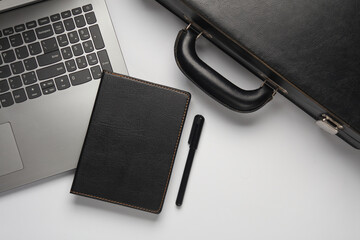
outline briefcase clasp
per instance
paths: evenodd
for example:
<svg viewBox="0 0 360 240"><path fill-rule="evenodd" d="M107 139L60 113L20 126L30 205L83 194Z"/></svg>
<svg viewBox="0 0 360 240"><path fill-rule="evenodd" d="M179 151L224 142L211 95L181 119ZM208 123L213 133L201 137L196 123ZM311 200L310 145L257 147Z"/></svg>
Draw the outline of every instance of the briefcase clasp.
<svg viewBox="0 0 360 240"><path fill-rule="evenodd" d="M343 129L343 126L336 121L332 118L330 117L326 114L322 114L321 117L322 118L315 122L320 128L332 135L336 135L339 131L339 130Z"/></svg>

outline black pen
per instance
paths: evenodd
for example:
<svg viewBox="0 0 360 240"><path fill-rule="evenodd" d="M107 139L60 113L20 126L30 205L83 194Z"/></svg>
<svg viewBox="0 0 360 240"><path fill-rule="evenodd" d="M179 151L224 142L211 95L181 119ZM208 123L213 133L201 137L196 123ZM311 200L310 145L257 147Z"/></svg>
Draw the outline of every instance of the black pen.
<svg viewBox="0 0 360 240"><path fill-rule="evenodd" d="M190 147L189 153L187 159L187 160L182 178L178 194L176 201L176 206L181 206L182 204L186 188L190 172L196 149L197 149L203 125L205 120L204 117L200 115L196 115L194 119L188 143L189 143Z"/></svg>

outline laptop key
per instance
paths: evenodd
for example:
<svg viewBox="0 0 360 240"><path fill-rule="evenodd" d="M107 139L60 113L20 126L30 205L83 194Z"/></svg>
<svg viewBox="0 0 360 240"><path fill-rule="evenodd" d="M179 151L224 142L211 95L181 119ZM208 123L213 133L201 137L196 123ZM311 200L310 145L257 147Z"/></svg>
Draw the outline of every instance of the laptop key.
<svg viewBox="0 0 360 240"><path fill-rule="evenodd" d="M53 38L52 38L45 40L41 41L41 43L44 53L47 53L52 52L58 50L58 47L57 42L54 36Z"/></svg>
<svg viewBox="0 0 360 240"><path fill-rule="evenodd" d="M27 99L27 97L24 89L19 89L17 90L16 90L12 92L13 94L14 99L16 103L20 103L26 101Z"/></svg>
<svg viewBox="0 0 360 240"><path fill-rule="evenodd" d="M75 56L79 56L83 54L83 50L81 44L75 44L77 45L73 45L72 48L74 55Z"/></svg>
<svg viewBox="0 0 360 240"><path fill-rule="evenodd" d="M93 24L97 22L97 20L95 16L94 12L90 12L86 14L85 13L85 17L88 24Z"/></svg>
<svg viewBox="0 0 360 240"><path fill-rule="evenodd" d="M38 84L36 84L26 87L26 91L29 98L30 99L34 99L41 96L42 94L40 88Z"/></svg>
<svg viewBox="0 0 360 240"><path fill-rule="evenodd" d="M3 59L5 63L9 63L15 61L16 59L16 58L15 54L13 50L9 50L2 53L2 55Z"/></svg>
<svg viewBox="0 0 360 240"><path fill-rule="evenodd" d="M91 4L89 4L82 7L82 8L84 12L87 12L93 10L93 8Z"/></svg>
<svg viewBox="0 0 360 240"><path fill-rule="evenodd" d="M44 25L50 23L50 21L49 17L45 17L38 20L39 25Z"/></svg>
<svg viewBox="0 0 360 240"><path fill-rule="evenodd" d="M56 78L55 79L56 86L58 90L62 90L66 89L70 87L70 83L67 75L66 75Z"/></svg>
<svg viewBox="0 0 360 240"><path fill-rule="evenodd" d="M33 55L37 55L41 53L42 51L40 44L41 43L35 42L37 43L31 44L27 47L29 47L30 54Z"/></svg>
<svg viewBox="0 0 360 240"><path fill-rule="evenodd" d="M88 69L84 69L84 70L77 72L73 73L69 75L71 83L74 86L82 84L88 82L92 80L92 78Z"/></svg>
<svg viewBox="0 0 360 240"><path fill-rule="evenodd" d="M75 28L75 24L72 18L64 20L65 29L68 31L74 30Z"/></svg>
<svg viewBox="0 0 360 240"><path fill-rule="evenodd" d="M69 43L69 42L66 35L64 33L63 35L59 35L57 38L60 48L61 47L67 46Z"/></svg>
<svg viewBox="0 0 360 240"><path fill-rule="evenodd" d="M72 9L72 14L74 15L78 15L82 13L82 10L79 6L78 8Z"/></svg>
<svg viewBox="0 0 360 240"><path fill-rule="evenodd" d="M57 22L53 24L53 27L56 34L60 34L64 32L65 31L64 26L62 22Z"/></svg>
<svg viewBox="0 0 360 240"><path fill-rule="evenodd" d="M94 41L95 48L98 50L103 48L105 47L103 39L98 25L94 25L89 27L93 41Z"/></svg>
<svg viewBox="0 0 360 240"><path fill-rule="evenodd" d="M72 72L76 70L77 70L76 64L74 60L72 59L70 60L65 62L66 67L68 72Z"/></svg>
<svg viewBox="0 0 360 240"><path fill-rule="evenodd" d="M82 57L76 58L76 62L79 69L81 69L87 67L87 64L86 59L83 55Z"/></svg>
<svg viewBox="0 0 360 240"><path fill-rule="evenodd" d="M7 28L3 30L3 33L5 36L10 35L14 33L14 29L11 27L9 28Z"/></svg>
<svg viewBox="0 0 360 240"><path fill-rule="evenodd" d="M11 89L15 89L21 87L23 85L20 76L17 76L9 78L9 82Z"/></svg>
<svg viewBox="0 0 360 240"><path fill-rule="evenodd" d="M66 71L65 66L63 63L59 63L48 67L43 68L36 71L37 75L39 80L44 80L56 77L57 76L64 74Z"/></svg>
<svg viewBox="0 0 360 240"><path fill-rule="evenodd" d="M34 70L34 69L38 67L37 63L34 57L24 60L25 69L28 71Z"/></svg>
<svg viewBox="0 0 360 240"><path fill-rule="evenodd" d="M3 93L9 90L10 88L8 83L7 80L1 80L0 83L0 93Z"/></svg>
<svg viewBox="0 0 360 240"><path fill-rule="evenodd" d="M97 80L95 79L100 79L102 76L102 70L101 70L100 66L95 66L91 68L91 72L94 79Z"/></svg>
<svg viewBox="0 0 360 240"><path fill-rule="evenodd" d="M82 40L86 40L90 38L90 34L88 29L86 28L81 29L79 31L80 39Z"/></svg>
<svg viewBox="0 0 360 240"><path fill-rule="evenodd" d="M85 19L83 15L80 15L74 18L76 26L79 28L83 27L87 24L86 23Z"/></svg>
<svg viewBox="0 0 360 240"><path fill-rule="evenodd" d="M8 107L14 104L14 101L10 92L4 94L0 94L0 102L3 108L4 107Z"/></svg>
<svg viewBox="0 0 360 240"><path fill-rule="evenodd" d="M68 32L68 36L70 43L75 43L79 42L79 36L77 32L78 31L74 31L69 33Z"/></svg>
<svg viewBox="0 0 360 240"><path fill-rule="evenodd" d="M40 85L44 95L47 95L55 92L56 90L53 79L48 81L42 82Z"/></svg>
<svg viewBox="0 0 360 240"><path fill-rule="evenodd" d="M62 18L65 18L63 19L71 17L71 12L69 11L65 11L61 13Z"/></svg>
<svg viewBox="0 0 360 240"><path fill-rule="evenodd" d="M98 61L97 57L95 53L90 53L92 54L89 54L85 57L87 57L87 60L90 66L96 65L98 62Z"/></svg>
<svg viewBox="0 0 360 240"><path fill-rule="evenodd" d="M37 37L40 39L42 39L50 37L54 35L54 33L51 25L46 25L42 27L40 27L35 29Z"/></svg>
<svg viewBox="0 0 360 240"><path fill-rule="evenodd" d="M15 26L15 32L21 32L25 30L26 29L24 24L20 24L20 25Z"/></svg>
<svg viewBox="0 0 360 240"><path fill-rule="evenodd" d="M54 87L54 83L53 80L49 80L47 81L41 82L40 85L41 89L43 90L47 88Z"/></svg>
<svg viewBox="0 0 360 240"><path fill-rule="evenodd" d="M56 90L55 85L54 87L46 88L48 89L43 89L43 94L46 95L50 94L55 92Z"/></svg>
<svg viewBox="0 0 360 240"><path fill-rule="evenodd" d="M65 60L69 59L73 57L73 55L71 51L71 48L69 47L68 47L61 49L61 51L62 55Z"/></svg>
<svg viewBox="0 0 360 240"><path fill-rule="evenodd" d="M61 61L62 59L61 55L59 50L51 52L41 55L37 56L37 60L39 64L39 66L43 66L50 65L57 62Z"/></svg>
<svg viewBox="0 0 360 240"><path fill-rule="evenodd" d="M83 42L83 46L85 53L89 53L94 51L94 46L91 40L85 42Z"/></svg>
<svg viewBox="0 0 360 240"><path fill-rule="evenodd" d="M60 14L53 14L55 15L51 15L50 18L52 22L55 22L60 20L61 18Z"/></svg>
<svg viewBox="0 0 360 240"><path fill-rule="evenodd" d="M25 43L30 43L36 40L36 36L34 30L28 30L30 31L23 32L23 35L22 33Z"/></svg>
<svg viewBox="0 0 360 240"><path fill-rule="evenodd" d="M27 23L26 24L27 29L29 29L37 27L37 25L36 21L32 21Z"/></svg>
<svg viewBox="0 0 360 240"><path fill-rule="evenodd" d="M1 38L0 41L0 51L2 51L6 50L10 48L10 43L8 39L9 38Z"/></svg>
<svg viewBox="0 0 360 240"><path fill-rule="evenodd" d="M22 38L20 34L17 34L10 36L9 39L12 47L17 47L22 45L23 43L23 42Z"/></svg>
<svg viewBox="0 0 360 240"><path fill-rule="evenodd" d="M10 76L11 76L11 71L9 65L4 65L6 66L0 66L0 78L6 78Z"/></svg>
<svg viewBox="0 0 360 240"><path fill-rule="evenodd" d="M15 51L18 59L23 59L28 57L29 55L29 53L26 46L22 46L24 47L16 48Z"/></svg>
<svg viewBox="0 0 360 240"><path fill-rule="evenodd" d="M102 69L105 70L113 72L111 71L113 71L108 55L106 50L103 50L98 52L98 57L101 64Z"/></svg>
<svg viewBox="0 0 360 240"><path fill-rule="evenodd" d="M13 74L15 75L23 73L25 70L23 63L21 61L17 61L19 62L12 63L10 66Z"/></svg>
<svg viewBox="0 0 360 240"><path fill-rule="evenodd" d="M29 72L21 75L24 85L27 85L32 84L36 82L37 82L37 78L36 77L35 72Z"/></svg>

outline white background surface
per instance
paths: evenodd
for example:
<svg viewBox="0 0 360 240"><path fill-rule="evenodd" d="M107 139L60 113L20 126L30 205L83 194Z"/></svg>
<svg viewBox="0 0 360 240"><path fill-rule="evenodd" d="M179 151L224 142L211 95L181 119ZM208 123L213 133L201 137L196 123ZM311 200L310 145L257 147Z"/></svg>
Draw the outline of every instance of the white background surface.
<svg viewBox="0 0 360 240"><path fill-rule="evenodd" d="M173 47L177 32L186 25L153 0L107 0L130 75L147 80L190 91L193 95L184 129L166 199L162 213L158 216L128 208L69 194L74 172L62 174L0 195L0 239L173 239L300 239L324 239L360 240L360 153L336 138L325 133L317 127L312 119L280 95L258 112L246 115L233 112L221 106L202 92L181 74L174 61ZM249 89L258 87L261 82L202 38L198 44L199 55L212 66L235 83ZM204 114L206 120L202 136L194 162L183 206L179 209L174 205L188 150L187 142L193 118L198 113Z"/></svg>

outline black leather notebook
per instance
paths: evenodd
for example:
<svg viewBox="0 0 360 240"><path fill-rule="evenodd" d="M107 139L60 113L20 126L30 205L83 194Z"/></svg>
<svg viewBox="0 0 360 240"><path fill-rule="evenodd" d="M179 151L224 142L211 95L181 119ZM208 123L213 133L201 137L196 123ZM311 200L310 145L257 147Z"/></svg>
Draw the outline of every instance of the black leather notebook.
<svg viewBox="0 0 360 240"><path fill-rule="evenodd" d="M93 111L88 130L71 190L72 193L134 208L153 213L160 213L163 205L174 161L191 97L188 92L148 82L130 77L107 72L104 72Z"/></svg>

